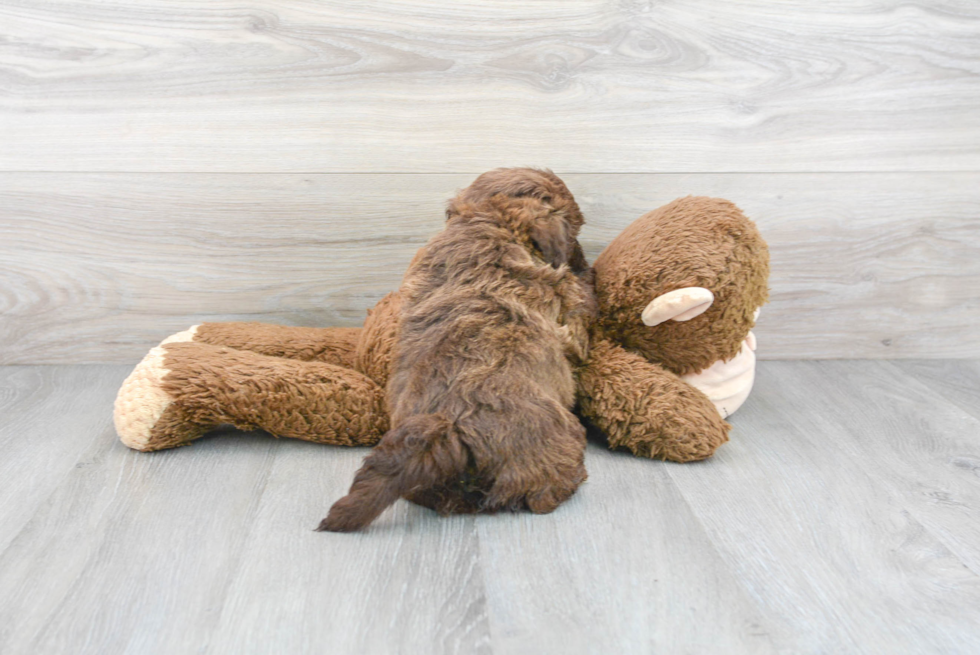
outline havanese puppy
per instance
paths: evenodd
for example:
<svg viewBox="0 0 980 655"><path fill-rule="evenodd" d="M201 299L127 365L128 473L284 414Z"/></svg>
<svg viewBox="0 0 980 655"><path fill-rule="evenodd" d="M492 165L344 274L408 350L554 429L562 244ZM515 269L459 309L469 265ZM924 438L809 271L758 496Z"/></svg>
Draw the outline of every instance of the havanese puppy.
<svg viewBox="0 0 980 655"><path fill-rule="evenodd" d="M585 430L573 413L575 385L572 369L587 356L588 328L596 313L589 271L577 239L584 218L566 185L552 172L532 169L500 169L483 174L448 204L446 228L426 245L409 267L402 285L403 304L400 331L387 392L392 426L358 470L348 495L335 503L318 530L352 531L364 528L400 497L437 510L440 514L528 509L536 513L549 513L570 496L585 479Z"/></svg>

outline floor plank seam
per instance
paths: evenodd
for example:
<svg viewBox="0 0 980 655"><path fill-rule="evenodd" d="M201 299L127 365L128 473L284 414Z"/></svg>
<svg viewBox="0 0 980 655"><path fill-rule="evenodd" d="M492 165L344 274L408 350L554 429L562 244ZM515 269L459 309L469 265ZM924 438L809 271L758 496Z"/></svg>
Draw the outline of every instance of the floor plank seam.
<svg viewBox="0 0 980 655"><path fill-rule="evenodd" d="M66 482L85 460L91 455L92 449L81 451L78 456L72 463L70 467L66 469L58 479L58 483L51 486L51 490L45 497L43 501L38 504L36 512L21 525L13 536L4 547L0 551L0 557L1 559L8 549L20 538L23 533L33 522L38 512L52 503L51 499L56 496L58 492ZM104 446L97 440L93 445L96 453L98 453L100 447Z"/></svg>
<svg viewBox="0 0 980 655"><path fill-rule="evenodd" d="M202 170L136 170L96 169L74 170L11 169L0 170L0 174L104 175L267 175L288 176L293 175L344 176L477 176L485 170L459 171L362 171L274 170L270 171ZM924 169L914 170L908 169L828 170L789 170L777 171L755 170L627 171L577 171L557 170L561 175L576 176L644 176L744 175L787 176L838 175L947 175L980 174L980 169ZM537 165L548 167L543 163Z"/></svg>
<svg viewBox="0 0 980 655"><path fill-rule="evenodd" d="M27 641L31 646L31 652L41 652L36 645L39 639L48 631L52 624L59 616L65 607L70 606L70 602L75 592L82 583L86 573L98 562L106 544L105 536L102 532L98 547L92 550L86 558L85 563L79 570L73 581L64 591L61 597L47 617ZM103 444L97 441L95 451L96 457L102 453L110 453L116 443ZM78 464L82 462L91 451L89 451L80 456L64 476L64 480L70 478L72 473L78 469ZM43 504L38 506L38 513L49 505ZM54 487L56 493L61 490L63 483ZM97 526L102 527L105 523L101 516ZM122 477L126 467L120 467L120 477ZM25 529L32 522L28 521L25 525Z"/></svg>
<svg viewBox="0 0 980 655"><path fill-rule="evenodd" d="M257 522L253 519L258 514L265 496L274 467L280 451L281 439L269 435L269 439L274 439L270 460L263 474L261 490L254 496L244 519L247 523L247 528L241 538L234 564L230 569L223 586L221 597L221 605L214 623L214 627L207 635L205 644L199 648L198 652L205 653L211 653L214 646L210 641L217 628L224 622L227 609L227 604L230 590L234 584L241 569Z"/></svg>

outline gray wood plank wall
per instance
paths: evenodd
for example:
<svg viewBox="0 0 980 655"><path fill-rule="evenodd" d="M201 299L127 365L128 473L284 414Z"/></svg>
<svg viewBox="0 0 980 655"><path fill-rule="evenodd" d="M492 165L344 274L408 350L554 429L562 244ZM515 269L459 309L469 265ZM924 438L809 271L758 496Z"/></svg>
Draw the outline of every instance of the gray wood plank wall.
<svg viewBox="0 0 980 655"><path fill-rule="evenodd" d="M587 213L586 247L592 257L636 216L684 194L727 196L758 221L773 250L772 302L759 321L761 358L919 358L980 356L980 135L980 5L972 2L667 2L575 0L536 2L226 2L171 1L41 3L15 0L0 5L0 363L133 362L165 335L204 320L257 320L304 325L358 325L366 309L397 284L411 253L439 228L444 199L483 170L502 165L547 165L566 178Z"/></svg>

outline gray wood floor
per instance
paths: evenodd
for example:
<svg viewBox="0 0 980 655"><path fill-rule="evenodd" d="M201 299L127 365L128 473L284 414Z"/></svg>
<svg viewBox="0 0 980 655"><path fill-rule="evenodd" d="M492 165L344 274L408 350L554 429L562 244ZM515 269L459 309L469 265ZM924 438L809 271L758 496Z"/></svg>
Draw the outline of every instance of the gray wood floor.
<svg viewBox="0 0 980 655"><path fill-rule="evenodd" d="M127 450L113 437L110 404L128 366L0 367L0 579L0 653L42 653L494 653L800 652L807 653L976 653L980 642L980 361L762 362L755 394L734 418L733 440L707 463L679 465L639 459L589 446L589 482L555 514L441 518L402 501L364 534L336 535L311 531L333 500L342 494L364 453L230 431L179 450L147 455Z"/></svg>

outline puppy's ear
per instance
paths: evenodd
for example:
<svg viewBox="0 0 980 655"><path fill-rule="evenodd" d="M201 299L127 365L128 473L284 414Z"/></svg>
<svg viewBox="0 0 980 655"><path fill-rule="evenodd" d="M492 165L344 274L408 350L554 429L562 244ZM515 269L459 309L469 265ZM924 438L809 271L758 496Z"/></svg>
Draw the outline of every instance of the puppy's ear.
<svg viewBox="0 0 980 655"><path fill-rule="evenodd" d="M569 261L569 265L573 273L577 275L581 274L589 269L589 265L586 259L582 248L580 244L576 239L574 243Z"/></svg>
<svg viewBox="0 0 980 655"><path fill-rule="evenodd" d="M545 261L556 268L564 264L568 264L572 254L572 240L568 232L566 222L553 214L544 217L538 218L531 227L530 236L533 244L542 254Z"/></svg>
<svg viewBox="0 0 980 655"><path fill-rule="evenodd" d="M448 221L460 213L459 207L460 199L460 194L459 194L447 202L446 210L445 213L446 221Z"/></svg>

